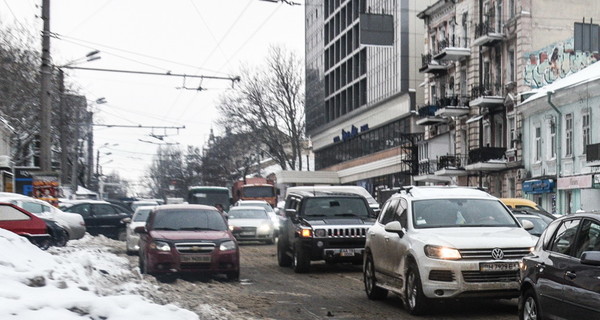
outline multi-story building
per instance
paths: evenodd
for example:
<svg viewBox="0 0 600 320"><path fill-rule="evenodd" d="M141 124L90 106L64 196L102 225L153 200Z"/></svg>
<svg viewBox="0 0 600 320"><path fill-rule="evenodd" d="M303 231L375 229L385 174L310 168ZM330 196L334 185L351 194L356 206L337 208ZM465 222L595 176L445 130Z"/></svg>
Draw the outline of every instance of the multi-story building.
<svg viewBox="0 0 600 320"><path fill-rule="evenodd" d="M415 181L445 181L449 178L452 183L485 188L494 195L505 197L523 197L522 182L532 177L530 172L523 167L521 116L515 107L529 91L572 73L590 63L593 59L580 59L574 49L574 39L582 35L574 26L583 19L597 17L600 9L599 2L592 0L570 1L567 6L564 1L506 0L440 0L417 14L426 23L425 48L420 71L427 75L423 84L425 103L418 108L419 117L417 124L425 127L425 139L419 144L421 170Z"/></svg>
<svg viewBox="0 0 600 320"><path fill-rule="evenodd" d="M545 86L518 106L517 110L523 114L523 163L526 170L531 173L532 179L523 182L523 192L530 195L534 200L555 213L566 214L573 213L579 210L599 210L600 204L600 131L591 129L593 125L600 123L600 115L598 111L600 103L600 62L594 64L576 73Z"/></svg>
<svg viewBox="0 0 600 320"><path fill-rule="evenodd" d="M416 143L422 135L414 124L414 112L416 105L422 101L419 85L423 80L423 75L417 71L422 49L423 22L415 15L433 1L419 0L306 0L306 118L307 134L311 139L315 157L315 172L310 174L303 172L297 178L302 178L304 183L351 184L361 185L373 192L375 188L392 187L410 183L416 152ZM374 20L383 21L384 28L372 29ZM286 181L279 179L281 183L294 182L294 177L287 176ZM372 43L383 38L390 39L389 43Z"/></svg>

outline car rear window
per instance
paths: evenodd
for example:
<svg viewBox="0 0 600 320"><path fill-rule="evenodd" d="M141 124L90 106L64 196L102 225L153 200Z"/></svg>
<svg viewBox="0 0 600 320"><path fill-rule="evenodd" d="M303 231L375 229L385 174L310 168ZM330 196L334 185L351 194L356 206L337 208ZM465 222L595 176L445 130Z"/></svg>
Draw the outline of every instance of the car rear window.
<svg viewBox="0 0 600 320"><path fill-rule="evenodd" d="M133 217L133 220L137 222L144 222L147 220L148 216L151 211L151 209L141 209L137 210Z"/></svg>
<svg viewBox="0 0 600 320"><path fill-rule="evenodd" d="M429 200L424 200L414 201L412 213L414 228L464 227L499 227L503 226L514 227L518 227L518 224L512 216L499 201L478 199L433 199Z"/></svg>
<svg viewBox="0 0 600 320"><path fill-rule="evenodd" d="M227 226L222 216L218 211L214 210L184 209L174 209L170 210L160 210L156 212L153 223L152 229L157 230L163 229L166 230L208 230L223 231L227 230Z"/></svg>

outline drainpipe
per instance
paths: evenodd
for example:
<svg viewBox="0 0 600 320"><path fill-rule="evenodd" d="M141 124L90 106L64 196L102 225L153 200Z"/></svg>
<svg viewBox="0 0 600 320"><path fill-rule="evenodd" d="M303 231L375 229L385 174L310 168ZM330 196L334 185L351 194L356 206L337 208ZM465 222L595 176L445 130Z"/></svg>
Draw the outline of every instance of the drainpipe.
<svg viewBox="0 0 600 320"><path fill-rule="evenodd" d="M562 155L561 151L562 139L561 141L562 135L562 114L560 110L556 107L552 101L552 97L553 91L547 91L547 100L549 105L555 110L558 115L556 125L556 133L557 137L556 142L556 167L557 165L556 173L557 179L556 183L557 189L557 214L562 208L562 199L561 195L558 190L558 180L561 175L561 162Z"/></svg>

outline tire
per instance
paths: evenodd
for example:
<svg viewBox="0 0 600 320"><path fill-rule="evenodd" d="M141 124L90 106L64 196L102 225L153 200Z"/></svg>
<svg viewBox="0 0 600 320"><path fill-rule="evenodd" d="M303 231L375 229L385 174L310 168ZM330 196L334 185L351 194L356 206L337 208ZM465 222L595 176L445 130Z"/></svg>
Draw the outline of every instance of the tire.
<svg viewBox="0 0 600 320"><path fill-rule="evenodd" d="M292 259L291 257L287 255L285 243L280 238L277 244L277 255L278 265L281 267L290 267L292 264Z"/></svg>
<svg viewBox="0 0 600 320"><path fill-rule="evenodd" d="M240 277L240 271L238 270L239 271L230 272L226 273L226 278L227 276L228 281L235 282L239 281Z"/></svg>
<svg viewBox="0 0 600 320"><path fill-rule="evenodd" d="M382 300L386 298L388 294L388 290L378 287L376 282L375 271L372 255L368 254L366 258L365 263L363 270L363 277L365 289L368 298L372 300Z"/></svg>
<svg viewBox="0 0 600 320"><path fill-rule="evenodd" d="M426 298L423 293L421 281L417 265L413 262L410 262L406 273L405 298L405 307L408 313L412 315L420 315L424 314L429 299Z"/></svg>
<svg viewBox="0 0 600 320"><path fill-rule="evenodd" d="M542 319L540 311L538 302L534 292L532 289L527 289L523 295L522 299L520 299L519 304L519 320L538 320Z"/></svg>
<svg viewBox="0 0 600 320"><path fill-rule="evenodd" d="M306 251L303 247L300 241L297 241L294 247L292 266L295 273L307 273L310 268L310 257Z"/></svg>

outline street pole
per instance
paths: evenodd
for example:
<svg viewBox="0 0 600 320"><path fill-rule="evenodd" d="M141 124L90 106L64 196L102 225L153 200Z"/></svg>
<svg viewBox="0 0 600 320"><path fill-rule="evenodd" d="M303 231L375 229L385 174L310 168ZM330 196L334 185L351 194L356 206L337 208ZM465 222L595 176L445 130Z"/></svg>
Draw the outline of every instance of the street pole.
<svg viewBox="0 0 600 320"><path fill-rule="evenodd" d="M42 0L42 7L43 30L42 39L42 55L41 74L40 129L39 135L40 139L40 147L39 154L40 168L42 172L51 172L51 100L50 83L52 72L50 52L50 0Z"/></svg>
<svg viewBox="0 0 600 320"><path fill-rule="evenodd" d="M76 193L78 185L78 173L79 151L79 138L80 116L80 105L76 104L74 113L75 124L74 128L75 130L74 137L75 149L72 167L71 190L76 199Z"/></svg>

